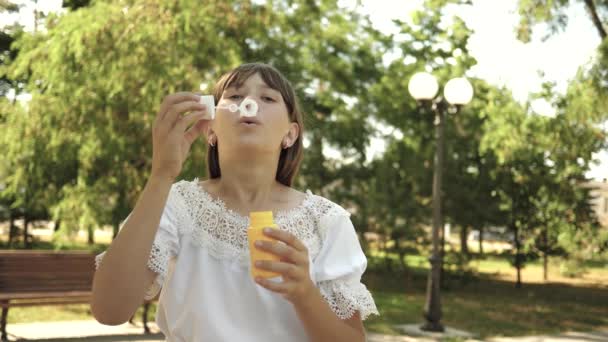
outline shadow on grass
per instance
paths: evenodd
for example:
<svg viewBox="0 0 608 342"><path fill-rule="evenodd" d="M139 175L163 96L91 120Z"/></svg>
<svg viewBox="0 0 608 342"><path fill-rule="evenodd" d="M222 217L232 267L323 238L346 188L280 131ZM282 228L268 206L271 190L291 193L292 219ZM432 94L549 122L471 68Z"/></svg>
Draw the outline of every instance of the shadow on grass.
<svg viewBox="0 0 608 342"><path fill-rule="evenodd" d="M559 333L569 331L591 331L608 325L608 285L600 287L586 286L576 286L562 283L524 284L522 288L516 288L513 282L498 280L485 276L474 275L466 278L466 282L449 280L450 288L441 292L443 315L443 323L448 326L468 331L482 338L493 336L515 336ZM426 284L426 270L412 269L406 273L402 271L382 272L371 270L366 273L364 281L372 293L381 315L370 319L365 322L367 329L374 332L398 334L393 325L422 323ZM447 274L447 279L458 278L458 274Z"/></svg>

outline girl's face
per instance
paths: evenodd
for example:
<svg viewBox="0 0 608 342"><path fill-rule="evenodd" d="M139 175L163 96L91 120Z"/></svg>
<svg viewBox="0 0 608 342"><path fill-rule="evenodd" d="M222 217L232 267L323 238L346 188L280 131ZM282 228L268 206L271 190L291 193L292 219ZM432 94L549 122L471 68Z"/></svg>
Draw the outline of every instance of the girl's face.
<svg viewBox="0 0 608 342"><path fill-rule="evenodd" d="M288 142L289 146L294 143L299 132L297 123L290 122L287 107L279 91L271 88L265 83L257 72L251 76L239 87L230 87L225 89L217 105L223 107L216 110L216 118L211 122L210 135L214 135L221 153L223 151L237 149L252 149L268 152L279 152L284 144ZM256 116L250 117L240 117L240 112L231 112L226 108L231 104L240 105L244 99L250 99L258 103L258 111Z"/></svg>

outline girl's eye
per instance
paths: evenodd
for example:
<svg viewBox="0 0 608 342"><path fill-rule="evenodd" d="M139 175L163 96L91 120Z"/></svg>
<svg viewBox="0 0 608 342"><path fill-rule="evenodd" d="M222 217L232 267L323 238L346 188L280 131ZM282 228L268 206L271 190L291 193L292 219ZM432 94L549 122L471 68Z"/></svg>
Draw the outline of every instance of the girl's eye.
<svg viewBox="0 0 608 342"><path fill-rule="evenodd" d="M273 98L265 96L264 96L261 98L265 101L270 102L275 102L275 100Z"/></svg>
<svg viewBox="0 0 608 342"><path fill-rule="evenodd" d="M231 95L227 98L231 99L236 100L241 98L241 96L237 94L232 94L234 95Z"/></svg>

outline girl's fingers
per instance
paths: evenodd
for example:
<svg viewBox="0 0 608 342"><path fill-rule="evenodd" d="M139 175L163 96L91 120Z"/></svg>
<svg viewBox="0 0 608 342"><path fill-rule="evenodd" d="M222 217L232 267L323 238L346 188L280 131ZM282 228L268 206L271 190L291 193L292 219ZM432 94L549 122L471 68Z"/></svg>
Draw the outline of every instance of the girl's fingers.
<svg viewBox="0 0 608 342"><path fill-rule="evenodd" d="M173 127L181 120L180 115L187 112L203 111L207 108L203 104L193 101L184 101L186 102L181 102L173 105L169 108L167 113L162 120L165 124L170 126L168 127Z"/></svg>
<svg viewBox="0 0 608 342"><path fill-rule="evenodd" d="M283 277L296 280L301 279L302 271L300 268L293 264L284 262L280 262L265 260L258 260L255 264L256 267L261 269L275 272L280 273Z"/></svg>
<svg viewBox="0 0 608 342"><path fill-rule="evenodd" d="M189 146L200 136L202 135L209 123L209 121L207 120L200 120L193 125L185 132L184 136Z"/></svg>
<svg viewBox="0 0 608 342"><path fill-rule="evenodd" d="M294 248L284 243L261 240L255 242L256 248L265 251L269 252L278 256L283 260L289 261L297 265L305 266L308 262L308 257L306 253L300 252Z"/></svg>
<svg viewBox="0 0 608 342"><path fill-rule="evenodd" d="M260 277L256 277L255 279L256 283L257 283L263 287L274 292L284 294L288 293L289 287L289 285L284 282L285 281L281 282L271 281L267 279Z"/></svg>
<svg viewBox="0 0 608 342"><path fill-rule="evenodd" d="M189 101L197 102L200 101L200 96L189 92L179 92L166 96L163 101L160 108L158 117L161 121L165 117L171 107L172 106L179 103Z"/></svg>
<svg viewBox="0 0 608 342"><path fill-rule="evenodd" d="M186 115L182 116L180 116L174 128L180 132L185 132L187 127L192 124L206 117L206 111L205 110L201 111L192 112Z"/></svg>
<svg viewBox="0 0 608 342"><path fill-rule="evenodd" d="M275 239L283 242L292 247L298 251L307 253L307 249L305 245L294 235L286 231L278 229L268 228L264 228L264 234Z"/></svg>

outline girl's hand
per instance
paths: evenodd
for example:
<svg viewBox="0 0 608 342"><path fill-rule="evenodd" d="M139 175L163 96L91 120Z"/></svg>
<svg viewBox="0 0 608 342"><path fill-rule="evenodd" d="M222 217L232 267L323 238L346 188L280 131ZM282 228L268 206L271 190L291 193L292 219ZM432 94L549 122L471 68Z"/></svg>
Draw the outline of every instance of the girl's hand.
<svg viewBox="0 0 608 342"><path fill-rule="evenodd" d="M255 244L258 249L280 256L280 261L273 261L265 260L257 261L255 266L261 269L277 272L281 274L283 281L277 282L259 277L255 279L256 283L271 291L281 294L294 305L305 302L308 297L316 291L316 286L310 278L309 269L309 260L308 251L305 245L291 233L279 229L265 228L264 234L281 242L274 242L258 240Z"/></svg>
<svg viewBox="0 0 608 342"><path fill-rule="evenodd" d="M165 97L155 120L153 128L153 149L152 176L164 177L173 180L180 174L183 165L192 144L206 129L209 124L208 120L201 120L206 114L206 108L204 104L199 103L200 97L192 93L186 92L180 92ZM191 112L186 115L181 115L187 112ZM188 129L187 129L190 124L194 124Z"/></svg>

